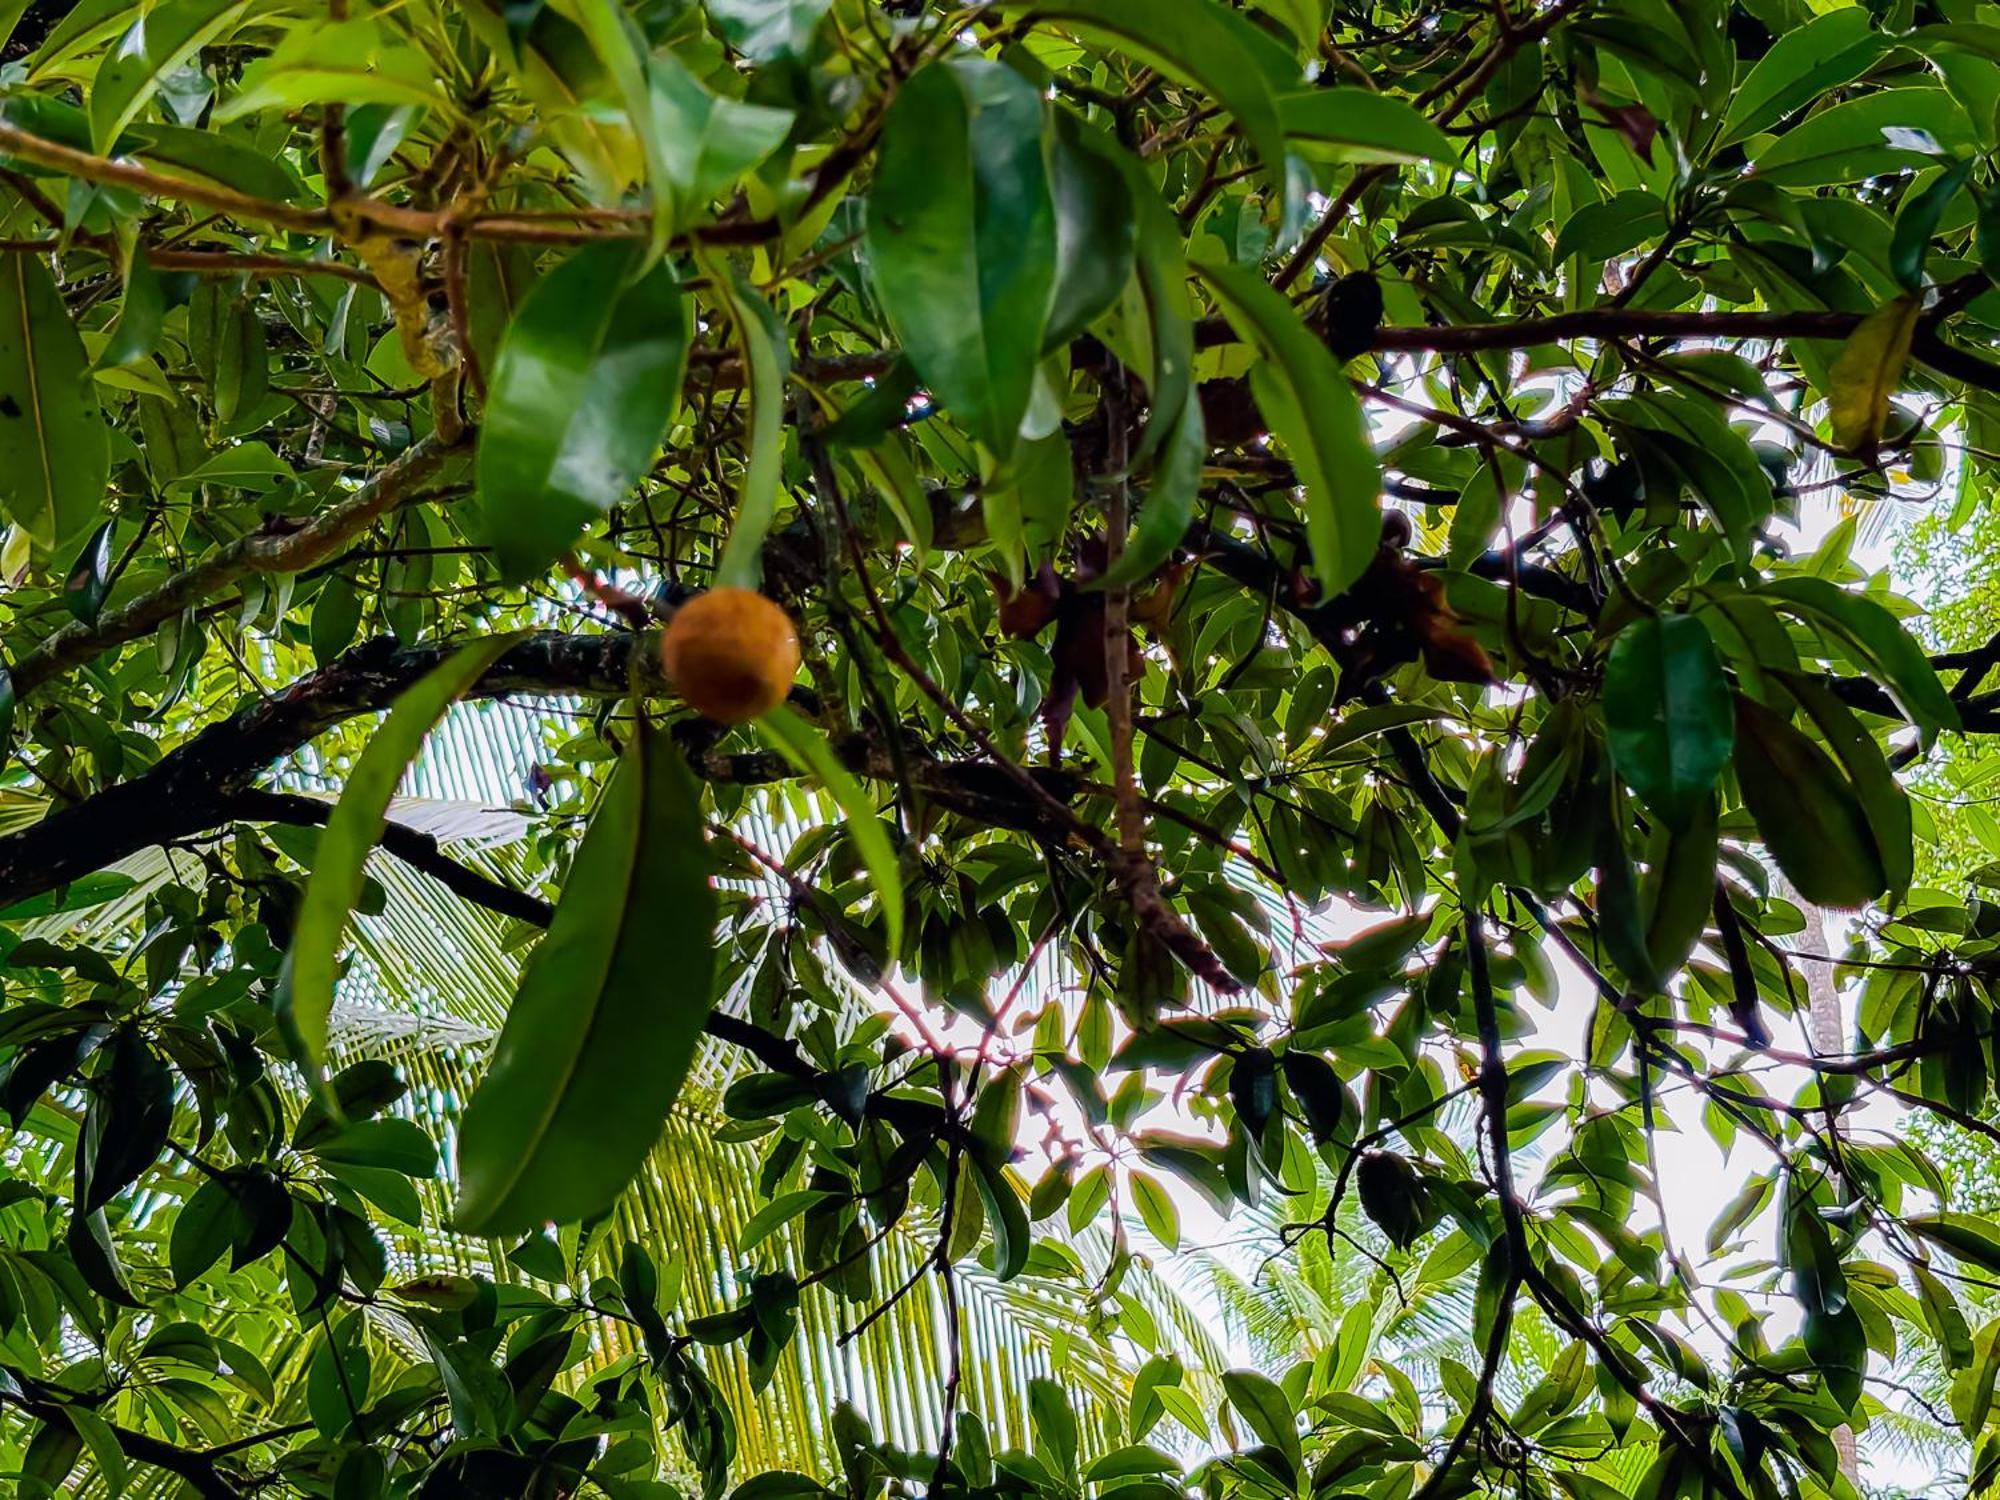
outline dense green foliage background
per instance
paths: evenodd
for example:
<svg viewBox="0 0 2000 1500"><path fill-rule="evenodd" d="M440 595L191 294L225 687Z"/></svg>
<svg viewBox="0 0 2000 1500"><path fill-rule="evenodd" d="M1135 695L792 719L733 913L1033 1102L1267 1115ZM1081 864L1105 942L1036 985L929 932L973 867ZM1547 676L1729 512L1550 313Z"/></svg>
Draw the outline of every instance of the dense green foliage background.
<svg viewBox="0 0 2000 1500"><path fill-rule="evenodd" d="M953 7L896 0L0 1L0 711L8 755L0 788L0 1465L19 1494L932 1497L1851 1496L1872 1433L1921 1444L1939 1492L1982 1493L1996 1475L1995 1014L1993 482L2000 462L2000 5L1819 0L1073 0ZM785 704L738 726L703 719L661 670L658 635L712 588L757 589L795 621L804 657ZM1712 1136L1735 1195L1701 1243L1671 1233L1659 1135L1678 1118ZM1858 518L1883 505L1920 513L1902 553L1943 608L1930 621L1854 557ZM512 811L436 792L439 766L520 756ZM1156 1261L1205 1240L1209 1283L1160 1277Z"/></svg>

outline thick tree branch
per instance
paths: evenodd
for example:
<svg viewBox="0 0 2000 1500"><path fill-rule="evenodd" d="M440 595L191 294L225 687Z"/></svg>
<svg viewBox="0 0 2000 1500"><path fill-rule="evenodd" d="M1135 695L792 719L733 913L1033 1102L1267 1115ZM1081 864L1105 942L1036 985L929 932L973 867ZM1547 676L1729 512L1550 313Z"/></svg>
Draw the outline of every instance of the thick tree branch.
<svg viewBox="0 0 2000 1500"><path fill-rule="evenodd" d="M419 440L353 493L290 530L261 529L248 534L160 584L103 613L92 623L72 622L57 629L22 656L12 669L15 693L25 696L58 675L115 646L137 639L188 608L203 603L252 572L295 573L317 564L411 496L415 487L438 470L455 449L433 437Z"/></svg>
<svg viewBox="0 0 2000 1500"><path fill-rule="evenodd" d="M270 766L346 720L385 709L401 691L447 658L458 642L404 648L385 638L360 645L274 696L219 721L163 756L152 768L0 840L0 905L55 888L144 848L196 837L241 816L271 817L271 803L252 813L241 800ZM474 699L526 696L618 697L630 692L635 671L642 690L665 692L650 635L544 632L529 637L501 656L466 695ZM1009 775L982 761L913 760L909 769L923 792L942 807L988 826L1005 827L1060 841L1068 829L1048 812L1076 795L1080 783L1061 771L1031 770L1038 794L1031 798ZM718 753L703 750L690 755L690 767L706 780L753 785L789 778L797 772L774 752ZM858 773L885 779L895 774L888 754L862 736L848 736L836 746L843 760ZM390 852L423 857L415 842L398 837Z"/></svg>

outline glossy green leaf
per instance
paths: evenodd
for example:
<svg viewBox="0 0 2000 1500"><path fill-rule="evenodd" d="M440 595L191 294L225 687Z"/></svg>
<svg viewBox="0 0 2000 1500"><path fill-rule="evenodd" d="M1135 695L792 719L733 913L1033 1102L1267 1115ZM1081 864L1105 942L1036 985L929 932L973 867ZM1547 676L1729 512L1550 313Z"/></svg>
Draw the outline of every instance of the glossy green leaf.
<svg viewBox="0 0 2000 1500"><path fill-rule="evenodd" d="M1399 98L1356 86L1338 85L1285 94L1276 101L1287 139L1310 150L1312 154L1346 162L1409 162L1427 160L1456 165L1461 151L1429 118Z"/></svg>
<svg viewBox="0 0 2000 1500"><path fill-rule="evenodd" d="M1207 449L1199 400L1190 389L1180 420L1173 427L1140 499L1136 527L1115 564L1093 583L1097 589L1129 586L1150 577L1186 539L1194 516Z"/></svg>
<svg viewBox="0 0 2000 1500"><path fill-rule="evenodd" d="M106 54L89 92L92 145L103 153L151 101L167 75L238 22L249 9L248 0L169 0L141 13L121 39Z"/></svg>
<svg viewBox="0 0 2000 1500"><path fill-rule="evenodd" d="M718 288L741 338L750 375L750 426L749 455L733 524L716 568L714 586L756 589L761 581L761 558L764 541L775 518L780 482L780 446L786 413L784 384L789 364L782 328L769 306L746 282L726 278L718 266L711 263L711 280Z"/></svg>
<svg viewBox="0 0 2000 1500"><path fill-rule="evenodd" d="M1944 213L1953 199L1969 179L1973 163L1969 159L1947 165L1939 175L1920 190L1912 193L1897 214L1889 252L1890 267L1898 283L1906 291L1914 293L1922 289L1925 259Z"/></svg>
<svg viewBox="0 0 2000 1500"><path fill-rule="evenodd" d="M1884 40L1872 30L1871 15L1862 7L1846 7L1823 14L1779 37L1736 86L1715 143L1718 149L1768 128L1788 114L1818 100L1863 72L1880 55Z"/></svg>
<svg viewBox="0 0 2000 1500"><path fill-rule="evenodd" d="M1733 718L1727 681L1708 629L1692 615L1643 618L1624 628L1606 657L1603 693L1607 746L1620 775L1645 805L1674 829L1685 830L1709 798L1721 769L1728 763L1733 741Z"/></svg>
<svg viewBox="0 0 2000 1500"><path fill-rule="evenodd" d="M1743 797L1771 854L1803 896L1820 906L1855 909L1881 894L1889 880L1857 795L1830 756L1784 718L1751 699L1738 697L1734 765Z"/></svg>
<svg viewBox="0 0 2000 1500"><path fill-rule="evenodd" d="M1196 267L1238 334L1257 349L1266 378L1257 394L1272 431L1282 440L1304 487L1305 527L1315 576L1324 598L1339 594L1361 574L1375 553L1380 538L1379 470L1357 399L1326 348L1307 331L1290 305L1250 270L1213 261L1197 261Z"/></svg>
<svg viewBox="0 0 2000 1500"><path fill-rule="evenodd" d="M1258 1439L1283 1452L1296 1474L1303 1466L1296 1416L1292 1404L1278 1385L1259 1371L1234 1368L1221 1376L1222 1387L1230 1404L1241 1416Z"/></svg>
<svg viewBox="0 0 2000 1500"><path fill-rule="evenodd" d="M1959 151L1975 148L1974 133L1961 106L1942 88L1908 87L1873 93L1823 108L1779 137L1752 161L1755 179L1788 188L1850 183L1896 169L1927 165L1932 150Z"/></svg>
<svg viewBox="0 0 2000 1500"><path fill-rule="evenodd" d="M671 53L656 52L648 62L654 127L659 134L659 159L675 209L675 222L689 224L701 209L779 147L793 127L794 112L713 95Z"/></svg>
<svg viewBox="0 0 2000 1500"><path fill-rule="evenodd" d="M480 639L454 653L401 696L356 763L320 837L288 961L286 1017L306 1066L316 1072L323 1066L340 953L351 912L362 891L367 857L381 837L389 804L407 768L445 712L520 636L500 635Z"/></svg>
<svg viewBox="0 0 2000 1500"><path fill-rule="evenodd" d="M1299 67L1284 48L1239 15L1212 0L1191 0L1161 7L1144 0L1041 0L1032 7L1034 17L1063 23L1082 34L1114 38L1120 49L1166 72L1193 81L1214 97L1236 120L1272 180L1283 183L1285 155L1284 127L1275 94L1302 82Z"/></svg>
<svg viewBox="0 0 2000 1500"><path fill-rule="evenodd" d="M517 580L541 571L574 542L584 526L626 499L653 460L676 404L689 341L688 313L676 277L664 262L634 277L640 254L627 242L605 242L578 251L535 283L504 337L492 375L477 457L477 477L485 524L505 572Z"/></svg>
<svg viewBox="0 0 2000 1500"><path fill-rule="evenodd" d="M99 370L134 364L147 358L158 345L165 309L165 290L159 273L153 268L143 249L134 245L127 256L124 291L118 317L95 365Z"/></svg>
<svg viewBox="0 0 2000 1500"><path fill-rule="evenodd" d="M1822 578L1800 575L1771 580L1758 591L1782 608L1805 619L1837 641L1867 669L1877 674L1906 717L1919 728L1927 745L1938 732L1960 727L1959 708L1943 688L1923 648L1881 603Z"/></svg>
<svg viewBox="0 0 2000 1500"><path fill-rule="evenodd" d="M99 519L109 468L109 445L83 346L44 262L32 253L18 250L0 253L0 508L42 547L56 547Z"/></svg>
<svg viewBox="0 0 2000 1500"><path fill-rule="evenodd" d="M802 772L820 781L847 818L846 828L869 873L888 936L888 952L901 953L905 902L899 861L872 797L834 753L823 735L788 706L783 704L758 720L759 727L771 736L784 756Z"/></svg>
<svg viewBox="0 0 2000 1500"><path fill-rule="evenodd" d="M965 60L928 65L903 85L888 113L866 219L866 242L875 289L895 335L923 381L999 461L1010 455L1026 412L1055 285L1057 228L1042 144L1042 104L1033 86L1012 70L993 63Z"/></svg>
<svg viewBox="0 0 2000 1500"><path fill-rule="evenodd" d="M113 564L112 545L115 522L107 521L99 526L85 543L65 579L62 600L73 618L84 624L94 624L100 612L109 589Z"/></svg>
<svg viewBox="0 0 2000 1500"><path fill-rule="evenodd" d="M486 1075L466 1109L458 1143L459 1196L453 1219L466 1234L501 1235L593 1214L607 1208L650 1151L693 1060L714 996L713 932L715 908L696 788L669 740L644 730L631 737L575 857L551 926L525 969Z"/></svg>
<svg viewBox="0 0 2000 1500"><path fill-rule="evenodd" d="M1131 190L1111 139L1078 123L1067 111L1056 111L1049 149L1049 178L1056 225L1056 279L1043 342L1049 351L1065 348L1119 297L1134 269L1136 228Z"/></svg>

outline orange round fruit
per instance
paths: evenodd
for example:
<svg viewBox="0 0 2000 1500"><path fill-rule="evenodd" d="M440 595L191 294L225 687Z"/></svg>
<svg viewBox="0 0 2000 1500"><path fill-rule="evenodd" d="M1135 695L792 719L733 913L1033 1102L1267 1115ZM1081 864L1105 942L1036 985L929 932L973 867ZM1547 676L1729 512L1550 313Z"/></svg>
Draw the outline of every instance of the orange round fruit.
<svg viewBox="0 0 2000 1500"><path fill-rule="evenodd" d="M714 589L689 600L673 614L661 642L662 663L670 680L691 707L710 719L729 724L745 723L784 701L800 663L800 645L792 621L780 606L753 590L727 587Z"/></svg>

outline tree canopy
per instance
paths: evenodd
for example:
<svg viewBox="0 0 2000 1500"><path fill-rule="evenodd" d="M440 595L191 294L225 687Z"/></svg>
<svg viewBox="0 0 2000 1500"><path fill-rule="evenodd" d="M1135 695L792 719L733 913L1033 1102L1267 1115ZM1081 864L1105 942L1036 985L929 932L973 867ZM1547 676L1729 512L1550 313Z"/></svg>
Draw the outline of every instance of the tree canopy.
<svg viewBox="0 0 2000 1500"><path fill-rule="evenodd" d="M2000 1218L1957 1182L1993 1143L2000 832L1977 802L2000 713L2000 624L1985 612L2000 452L2000 6L1967 0L631 0L21 0L0 4L0 1111L0 1465L19 1494L272 1495L1206 1500L1856 1496L1851 1439L1916 1406L1957 1445L1940 1487L1977 1494L2000 1474ZM1181 1245L1256 1225L1289 1313L1246 1342L1159 1269ZM1712 1136L1734 1194L1703 1241L1675 1237L1659 1138L1678 1118ZM1941 638L1856 541L1887 507L1963 582ZM483 794L397 799L410 766L484 755ZM1829 969L1846 1028L1806 1024Z"/></svg>

